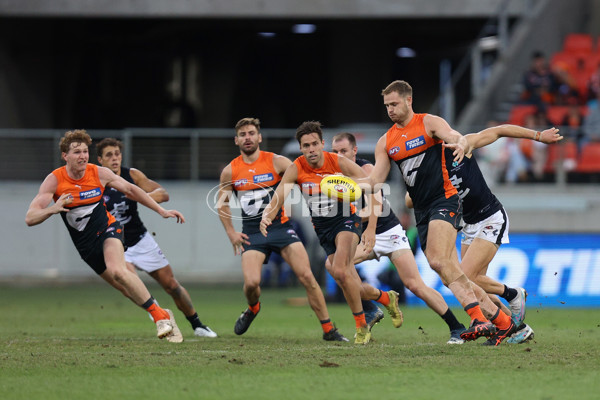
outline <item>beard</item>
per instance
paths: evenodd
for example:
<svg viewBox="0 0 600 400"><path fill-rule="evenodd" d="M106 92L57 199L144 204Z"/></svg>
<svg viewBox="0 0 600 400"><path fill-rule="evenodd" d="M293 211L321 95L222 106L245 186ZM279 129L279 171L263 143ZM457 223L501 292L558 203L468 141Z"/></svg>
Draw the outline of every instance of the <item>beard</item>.
<svg viewBox="0 0 600 400"><path fill-rule="evenodd" d="M240 151L246 155L251 155L256 152L256 151L258 148L258 144L253 144L252 146L248 147L241 146L240 149Z"/></svg>

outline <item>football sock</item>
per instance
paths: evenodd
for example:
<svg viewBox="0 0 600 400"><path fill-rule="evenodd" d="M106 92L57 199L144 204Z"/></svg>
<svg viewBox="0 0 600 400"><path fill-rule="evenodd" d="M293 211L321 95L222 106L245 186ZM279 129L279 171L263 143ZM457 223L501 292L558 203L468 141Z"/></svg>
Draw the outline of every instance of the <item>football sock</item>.
<svg viewBox="0 0 600 400"><path fill-rule="evenodd" d="M364 313L364 311L362 311L358 313L353 313L357 329L358 328L363 327L367 325Z"/></svg>
<svg viewBox="0 0 600 400"><path fill-rule="evenodd" d="M382 291L380 289L380 296L375 300L385 306L388 306L390 302L388 292Z"/></svg>
<svg viewBox="0 0 600 400"><path fill-rule="evenodd" d="M154 302L154 298L150 296L150 299L140 306L150 313L154 321L155 322L160 320L169 319L169 314L163 309Z"/></svg>
<svg viewBox="0 0 600 400"><path fill-rule="evenodd" d="M199 327L201 327L203 326L199 318L197 313L193 314L195 315L190 316L186 316L186 318L190 323L192 327L194 330Z"/></svg>
<svg viewBox="0 0 600 400"><path fill-rule="evenodd" d="M376 311L378 307L377 307L373 301L367 300L362 300L363 311L365 312L369 312Z"/></svg>
<svg viewBox="0 0 600 400"><path fill-rule="evenodd" d="M494 323L499 329L503 330L508 329L511 323L511 318L507 315L500 309L499 308L495 315L491 318L492 323Z"/></svg>
<svg viewBox="0 0 600 400"><path fill-rule="evenodd" d="M255 304L247 306L256 316L260 310L260 302L256 302Z"/></svg>
<svg viewBox="0 0 600 400"><path fill-rule="evenodd" d="M470 317L472 321L473 320L476 319L481 322L485 322L488 320L484 316L481 310L480 306L478 302L473 302L475 303L471 303L464 307L464 309Z"/></svg>
<svg viewBox="0 0 600 400"><path fill-rule="evenodd" d="M456 318L452 311L448 308L448 309L441 317L447 324L448 326L451 331L461 329L463 328L463 326Z"/></svg>
<svg viewBox="0 0 600 400"><path fill-rule="evenodd" d="M517 298L518 293L516 289L507 287L508 286L504 285L504 293L500 296L508 301L509 301L513 300L516 296Z"/></svg>
<svg viewBox="0 0 600 400"><path fill-rule="evenodd" d="M333 330L334 328L332 323L330 319L326 319L328 320L321 320L320 322L324 333L327 333Z"/></svg>

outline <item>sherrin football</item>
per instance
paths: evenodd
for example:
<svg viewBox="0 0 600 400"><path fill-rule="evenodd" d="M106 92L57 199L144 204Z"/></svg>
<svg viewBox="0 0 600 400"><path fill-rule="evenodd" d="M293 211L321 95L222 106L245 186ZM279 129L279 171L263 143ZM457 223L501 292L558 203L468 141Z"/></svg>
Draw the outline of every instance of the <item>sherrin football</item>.
<svg viewBox="0 0 600 400"><path fill-rule="evenodd" d="M362 191L355 181L350 178L343 175L329 175L321 180L320 185L321 192L331 198L336 198L345 201L354 201L361 197Z"/></svg>

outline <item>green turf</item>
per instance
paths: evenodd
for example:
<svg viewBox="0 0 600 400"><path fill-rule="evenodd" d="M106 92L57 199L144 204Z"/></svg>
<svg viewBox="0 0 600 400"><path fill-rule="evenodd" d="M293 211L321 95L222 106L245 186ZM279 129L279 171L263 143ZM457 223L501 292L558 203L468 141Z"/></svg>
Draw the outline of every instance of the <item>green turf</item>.
<svg viewBox="0 0 600 400"><path fill-rule="evenodd" d="M50 288L24 288L0 287L0 399L183 399L437 399L600 399L600 309L570 309L528 308L527 321L536 331L535 341L522 345L503 345L497 348L480 347L480 342L452 346L444 344L448 337L447 327L438 316L425 307L404 307L405 325L395 330L388 316L373 329L375 342L365 346L323 342L318 322L308 306L286 306L286 298L304 295L301 290L263 290L261 313L245 335L238 337L233 332L233 324L245 306L240 287L223 289L188 287L202 320L220 335L217 339L196 338L180 312L174 311L186 339L182 345L156 340L154 327L145 313L106 285L82 285ZM353 334L353 319L346 304L329 304L330 314L342 333L351 338ZM172 301L159 288L151 287L162 306L173 307ZM461 310L454 311L464 323L468 319Z"/></svg>

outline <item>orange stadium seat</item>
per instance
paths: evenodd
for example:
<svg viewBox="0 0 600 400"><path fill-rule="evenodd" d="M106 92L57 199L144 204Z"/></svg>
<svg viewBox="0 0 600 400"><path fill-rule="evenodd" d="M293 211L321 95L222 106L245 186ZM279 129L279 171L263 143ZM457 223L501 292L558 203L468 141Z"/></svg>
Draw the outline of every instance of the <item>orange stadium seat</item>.
<svg viewBox="0 0 600 400"><path fill-rule="evenodd" d="M568 113L569 106L550 106L547 110L547 117L550 123L557 127L562 124L565 117ZM579 106L579 110L582 116L584 117L588 114L589 110L588 106L584 105Z"/></svg>
<svg viewBox="0 0 600 400"><path fill-rule="evenodd" d="M568 53L587 53L589 54L593 52L593 40L592 36L588 34L577 33L573 33L567 35L564 41L563 50Z"/></svg>
<svg viewBox="0 0 600 400"><path fill-rule="evenodd" d="M585 58L585 69L587 73L592 74L597 70L600 64L600 49L599 52L593 54Z"/></svg>
<svg viewBox="0 0 600 400"><path fill-rule="evenodd" d="M514 105L511 109L508 122L511 124L523 126L525 122L525 119L527 116L535 113L537 109L537 105Z"/></svg>
<svg viewBox="0 0 600 400"><path fill-rule="evenodd" d="M583 147L580 159L579 160L576 171L583 173L600 173L600 143L588 143Z"/></svg>
<svg viewBox="0 0 600 400"><path fill-rule="evenodd" d="M561 159L560 153L564 151L562 159L570 159L577 160L577 148L576 143L572 142L566 142L547 146L547 150L548 149L544 172L549 173L555 173L555 163Z"/></svg>
<svg viewBox="0 0 600 400"><path fill-rule="evenodd" d="M558 67L566 66L567 71L572 74L581 69L583 62L580 63L580 59L572 54L567 53L563 52L557 52L552 55L550 62L550 66L554 69Z"/></svg>
<svg viewBox="0 0 600 400"><path fill-rule="evenodd" d="M568 110L568 106L550 106L547 110L547 117L550 122L556 126L561 125L564 118L567 114Z"/></svg>
<svg viewBox="0 0 600 400"><path fill-rule="evenodd" d="M573 77L575 84L575 88L581 97L583 99L587 99L588 91L588 87L591 75L591 73L577 73L579 74L574 74Z"/></svg>

